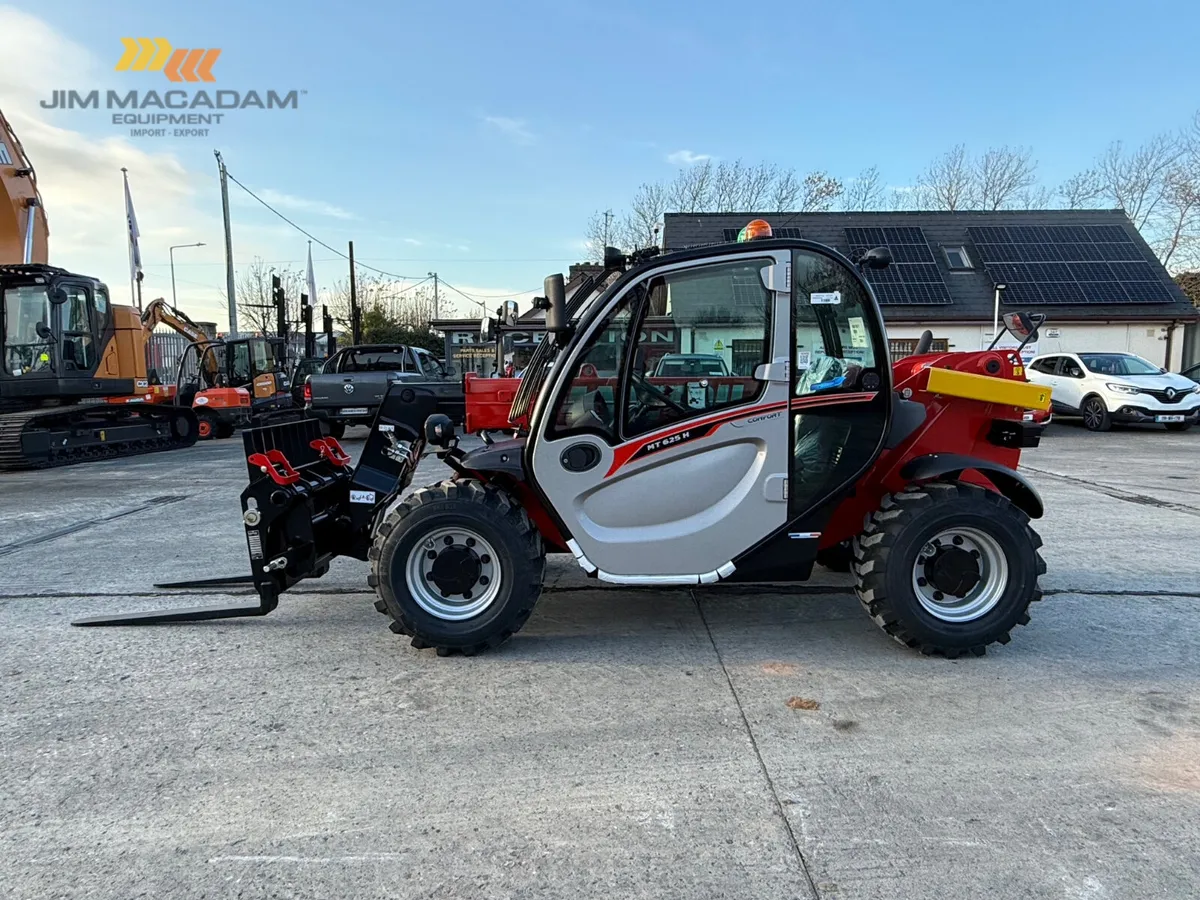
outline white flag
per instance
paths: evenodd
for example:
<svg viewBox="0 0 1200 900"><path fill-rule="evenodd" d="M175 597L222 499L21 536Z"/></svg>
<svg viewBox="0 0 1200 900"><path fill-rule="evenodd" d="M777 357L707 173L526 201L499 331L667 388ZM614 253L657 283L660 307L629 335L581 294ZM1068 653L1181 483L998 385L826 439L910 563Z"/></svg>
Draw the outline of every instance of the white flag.
<svg viewBox="0 0 1200 900"><path fill-rule="evenodd" d="M307 273L307 291L310 305L315 307L317 304L317 295L310 242L308 248Z"/></svg>
<svg viewBox="0 0 1200 900"><path fill-rule="evenodd" d="M123 169L125 184L125 196L130 256L130 271L131 279L138 282L142 277L142 263L139 244L140 234L132 201L127 173Z"/></svg>

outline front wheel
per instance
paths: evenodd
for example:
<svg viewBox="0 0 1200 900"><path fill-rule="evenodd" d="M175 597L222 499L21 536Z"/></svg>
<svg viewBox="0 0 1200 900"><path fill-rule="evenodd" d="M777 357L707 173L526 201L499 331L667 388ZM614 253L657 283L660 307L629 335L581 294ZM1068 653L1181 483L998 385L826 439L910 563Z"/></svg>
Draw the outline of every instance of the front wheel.
<svg viewBox="0 0 1200 900"><path fill-rule="evenodd" d="M1046 571L1040 553L1041 539L1029 526L1027 516L1001 495L971 484L938 482L914 486L886 498L854 545L857 596L875 622L897 641L920 652L953 658L968 653L982 656L989 644L1009 642L1012 627L1029 623L1028 605L1042 597L1037 578Z"/></svg>
<svg viewBox="0 0 1200 900"><path fill-rule="evenodd" d="M1104 402L1100 397L1093 396L1086 399L1082 407L1084 425L1088 430L1096 432L1105 432L1110 430L1112 424L1109 412Z"/></svg>
<svg viewBox="0 0 1200 900"><path fill-rule="evenodd" d="M219 426L217 418L211 413L207 411L197 411L196 415L198 426L198 440L209 440L218 436Z"/></svg>
<svg viewBox="0 0 1200 900"><path fill-rule="evenodd" d="M442 656L457 650L467 656L503 643L525 624L541 592L545 556L540 534L523 509L505 492L473 480L449 481L419 490L391 508L376 529L369 557L373 566L368 583L377 589L383 609L392 617L392 631L411 637L414 648L433 647Z"/></svg>

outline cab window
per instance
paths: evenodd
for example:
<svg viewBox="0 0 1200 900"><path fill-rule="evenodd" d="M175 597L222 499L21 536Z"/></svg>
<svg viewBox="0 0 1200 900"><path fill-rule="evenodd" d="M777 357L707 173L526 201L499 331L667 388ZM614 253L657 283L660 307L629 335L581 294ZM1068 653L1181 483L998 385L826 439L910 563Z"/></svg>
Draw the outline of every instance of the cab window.
<svg viewBox="0 0 1200 900"><path fill-rule="evenodd" d="M67 371L91 370L95 364L95 352L88 290L79 285L65 285L66 298L61 311L63 327L62 356L63 368Z"/></svg>
<svg viewBox="0 0 1200 900"><path fill-rule="evenodd" d="M768 359L773 294L764 286L763 271L773 260L740 261L663 274L652 279L646 287L629 369L624 385L622 437L626 439L728 408L754 402L767 384L754 379L754 371Z"/></svg>
<svg viewBox="0 0 1200 900"><path fill-rule="evenodd" d="M4 290L4 368L10 374L16 376L37 372L49 372L52 368L51 350L53 345L38 334L38 324L49 327L51 310L46 287L42 285L28 285Z"/></svg>
<svg viewBox="0 0 1200 900"><path fill-rule="evenodd" d="M887 419L887 398L884 390L889 362L887 346L868 293L854 271L838 260L812 251L793 252L793 316L794 340L792 374L792 460L789 493L790 513L798 516L868 464L880 442Z"/></svg>

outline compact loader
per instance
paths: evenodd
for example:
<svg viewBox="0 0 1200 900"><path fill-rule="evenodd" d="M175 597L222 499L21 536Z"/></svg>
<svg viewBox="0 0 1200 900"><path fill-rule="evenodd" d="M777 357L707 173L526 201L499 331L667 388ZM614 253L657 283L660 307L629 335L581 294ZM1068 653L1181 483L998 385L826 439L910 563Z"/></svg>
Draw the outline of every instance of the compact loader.
<svg viewBox="0 0 1200 900"><path fill-rule="evenodd" d="M561 275L545 280L546 336L520 379L467 379L467 429L509 435L464 452L431 393L397 383L389 390L357 465L315 422L295 422L245 433L250 481L241 500L252 571L259 604L92 618L76 624L138 624L266 614L297 581L324 574L334 556L347 555L368 561L378 608L415 647L470 654L499 645L522 628L540 596L546 553L569 553L589 576L618 585L701 585L725 582L803 583L819 559L849 564L865 610L892 638L920 652L955 657L1008 641L1014 625L1025 624L1045 568L1030 521L1043 515L1040 497L1017 469L1022 449L1037 445L1040 427L1024 421L1026 410L1048 408L1049 391L1025 381L1019 350L918 354L891 365L882 317L864 271L891 263L886 247L864 252L856 262L819 243L770 237L764 223L751 223L746 241L659 255L656 250L607 254L605 274L578 287L568 300ZM656 378L655 353L715 354L732 345L734 363L728 375ZM404 495L418 461L430 446L453 472L452 478ZM1028 340L1036 331L1031 316L1006 316L1009 329Z"/></svg>

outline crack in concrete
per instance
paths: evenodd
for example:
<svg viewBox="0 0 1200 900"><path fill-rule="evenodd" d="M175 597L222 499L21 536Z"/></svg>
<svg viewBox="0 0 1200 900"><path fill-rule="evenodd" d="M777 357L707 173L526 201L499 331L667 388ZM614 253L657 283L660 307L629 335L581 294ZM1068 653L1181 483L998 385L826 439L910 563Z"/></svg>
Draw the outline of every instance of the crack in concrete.
<svg viewBox="0 0 1200 900"><path fill-rule="evenodd" d="M1101 484L1081 478L1061 474L1022 464L1021 469L1049 478L1077 485L1113 498L1141 505L1174 511L1194 516L1200 517L1200 509L1189 505L1166 501L1146 495L1123 490L1114 486Z"/></svg>
<svg viewBox="0 0 1200 900"><path fill-rule="evenodd" d="M814 898L820 900L820 896L808 862L801 848L793 827L784 810L782 802L747 717L740 697L731 678L704 612L701 602L694 591L689 591L708 636L715 655L724 675L729 689L739 713L743 727L750 743L774 803L776 811L789 837L803 874Z"/></svg>
<svg viewBox="0 0 1200 900"><path fill-rule="evenodd" d="M139 505L96 518L76 522L71 525L0 546L0 557L8 555L30 547L83 531L122 518L160 506L176 503L187 499L188 495L168 495L152 498Z"/></svg>

